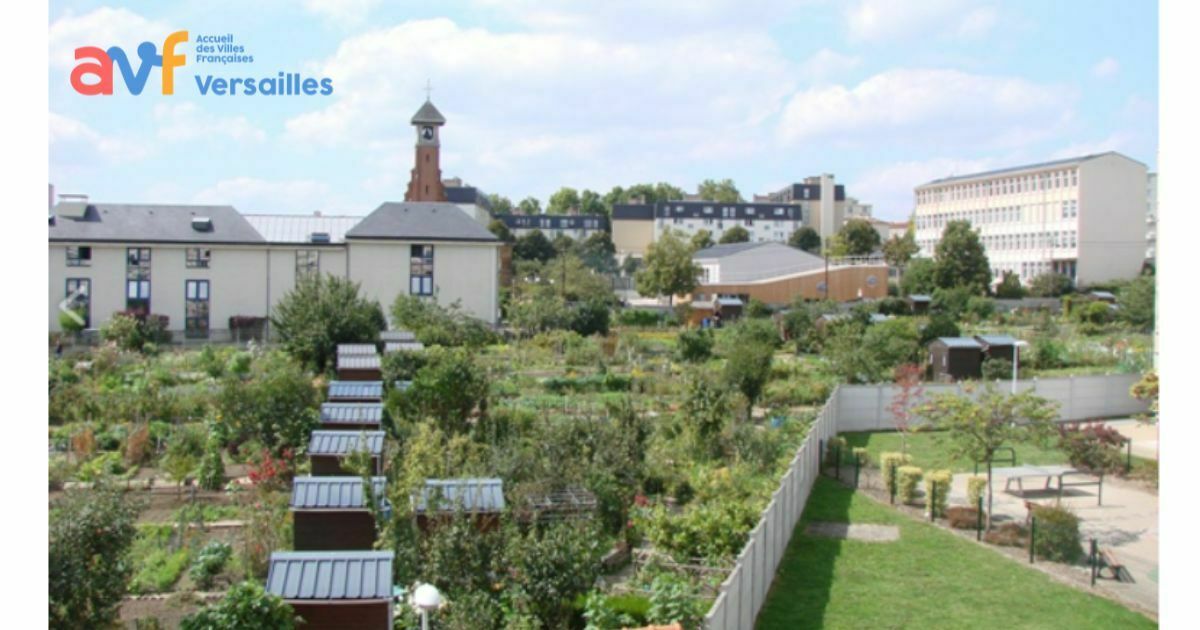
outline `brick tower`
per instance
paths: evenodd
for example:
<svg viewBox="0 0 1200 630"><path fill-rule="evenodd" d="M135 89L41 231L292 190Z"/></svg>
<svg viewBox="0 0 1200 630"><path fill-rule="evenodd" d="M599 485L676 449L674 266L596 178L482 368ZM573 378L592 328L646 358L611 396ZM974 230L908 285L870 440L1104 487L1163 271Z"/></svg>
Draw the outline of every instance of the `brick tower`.
<svg viewBox="0 0 1200 630"><path fill-rule="evenodd" d="M416 202L446 202L446 195L442 183L439 159L440 147L439 134L441 126L447 121L428 98L410 121L417 131L416 159L411 178L405 197L405 201Z"/></svg>

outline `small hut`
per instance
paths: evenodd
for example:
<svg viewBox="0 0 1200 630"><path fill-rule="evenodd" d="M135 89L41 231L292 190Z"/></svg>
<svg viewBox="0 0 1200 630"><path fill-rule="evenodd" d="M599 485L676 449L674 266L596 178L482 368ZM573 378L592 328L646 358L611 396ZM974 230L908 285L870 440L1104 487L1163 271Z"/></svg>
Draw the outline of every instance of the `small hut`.
<svg viewBox="0 0 1200 630"><path fill-rule="evenodd" d="M384 352L386 354L397 352L417 352L425 350L425 346L422 342L412 340L408 341L394 341L386 342Z"/></svg>
<svg viewBox="0 0 1200 630"><path fill-rule="evenodd" d="M327 401L332 402L372 402L377 403L381 401L383 396L383 381L342 381L338 380L329 382Z"/></svg>
<svg viewBox="0 0 1200 630"><path fill-rule="evenodd" d="M424 531L429 527L431 520L448 518L458 514L466 515L475 519L476 527L483 531L494 529L499 526L499 518L505 507L502 480L497 478L463 478L459 479L427 479L424 485L412 498L413 510L417 517L419 527Z"/></svg>
<svg viewBox="0 0 1200 630"><path fill-rule="evenodd" d="M404 342L415 341L416 337L414 332L406 330L391 330L380 333L380 341L384 343L395 342Z"/></svg>
<svg viewBox="0 0 1200 630"><path fill-rule="evenodd" d="M380 431L384 413L384 406L381 402L363 403L350 403L329 402L321 404L320 417L320 428L324 430L361 431Z"/></svg>
<svg viewBox="0 0 1200 630"><path fill-rule="evenodd" d="M382 380L381 361L379 355L339 355L337 359L337 376L340 381L378 381Z"/></svg>
<svg viewBox="0 0 1200 630"><path fill-rule="evenodd" d="M271 554L265 590L283 599L305 623L301 626L307 630L331 630L347 628L370 630L391 630L393 615L393 551L328 551L324 552L278 551Z"/></svg>
<svg viewBox="0 0 1200 630"><path fill-rule="evenodd" d="M980 343L982 347L982 351L986 359L990 359L997 360L1002 359L1013 363L1017 341L1014 337L1007 335L978 335L973 338Z"/></svg>
<svg viewBox="0 0 1200 630"><path fill-rule="evenodd" d="M342 468L342 458L357 452L364 451L370 454L372 461L372 471L376 474L382 474L382 460L384 441L384 431L368 431L356 432L344 430L317 430L312 433L308 449L311 466L311 475L316 476L342 476L354 474Z"/></svg>
<svg viewBox="0 0 1200 630"><path fill-rule="evenodd" d="M928 312L932 301L932 296L923 294L912 294L907 297L906 301L908 302L911 312L915 315L924 314Z"/></svg>
<svg viewBox="0 0 1200 630"><path fill-rule="evenodd" d="M964 379L977 379L981 377L982 352L983 346L973 338L961 337L940 337L929 343L930 363L934 380L943 381L952 381Z"/></svg>
<svg viewBox="0 0 1200 630"><path fill-rule="evenodd" d="M376 522L368 507L361 477L349 476L330 476L326 477L298 477L294 479L290 506L293 514L294 548L298 550L348 550L373 548L376 538ZM385 500L385 477L372 477L373 492L381 501Z"/></svg>
<svg viewBox="0 0 1200 630"><path fill-rule="evenodd" d="M377 354L378 350L375 344L365 343L360 344L339 344L337 347L337 356L340 358L344 356L372 356Z"/></svg>

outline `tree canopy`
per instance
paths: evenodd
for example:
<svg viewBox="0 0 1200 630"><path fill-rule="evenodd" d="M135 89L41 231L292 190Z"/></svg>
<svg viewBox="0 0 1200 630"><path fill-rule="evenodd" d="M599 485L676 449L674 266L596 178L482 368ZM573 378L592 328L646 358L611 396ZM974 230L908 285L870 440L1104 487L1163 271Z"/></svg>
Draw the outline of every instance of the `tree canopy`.
<svg viewBox="0 0 1200 630"><path fill-rule="evenodd" d="M281 298L271 317L271 325L278 340L286 351L306 366L320 373L332 365L338 344L374 342L387 324L381 305L360 295L359 284L347 279L327 274L312 274L299 279L295 287Z"/></svg>
<svg viewBox="0 0 1200 630"><path fill-rule="evenodd" d="M903 236L892 236L882 246L884 257L889 265L902 270L920 250L915 240L914 229L910 226Z"/></svg>
<svg viewBox="0 0 1200 630"><path fill-rule="evenodd" d="M713 240L711 231L704 229L700 229L692 236L691 241L692 248L697 251L711 247L716 244L714 240Z"/></svg>
<svg viewBox="0 0 1200 630"><path fill-rule="evenodd" d="M580 197L578 192L573 188L567 187L563 187L551 195L548 201L546 209L546 214L553 214L558 215L569 214L574 210L578 210L580 203Z"/></svg>
<svg viewBox="0 0 1200 630"><path fill-rule="evenodd" d="M991 275L990 265L982 244L977 233L968 221L949 221L946 226L942 236L935 249L936 272L935 279L938 287L944 288L967 287L974 293L979 294L985 293L990 285Z"/></svg>
<svg viewBox="0 0 1200 630"><path fill-rule="evenodd" d="M541 214L541 205L538 199L531 197L527 197L520 202L519 203L517 208L520 214L532 215Z"/></svg>
<svg viewBox="0 0 1200 630"><path fill-rule="evenodd" d="M122 489L97 487L92 489L70 491L51 506L49 525L49 619L51 627L69 628L94 628L107 627L117 618L117 610L133 569L127 554L137 532L135 524L138 508L126 498Z"/></svg>
<svg viewBox="0 0 1200 630"><path fill-rule="evenodd" d="M788 242L790 246L815 254L820 254L822 242L818 232L810 226L804 226L793 231L789 238Z"/></svg>
<svg viewBox="0 0 1200 630"><path fill-rule="evenodd" d="M856 218L847 221L838 232L835 237L834 249L835 255L844 256L866 256L879 249L881 238L878 231L866 219Z"/></svg>
<svg viewBox="0 0 1200 630"><path fill-rule="evenodd" d="M692 248L672 231L668 230L655 242L649 246L645 255L642 269L635 274L636 288L642 296L656 296L667 295L672 305L675 295L690 293L697 285L700 268L692 262Z"/></svg>
<svg viewBox="0 0 1200 630"><path fill-rule="evenodd" d="M910 295L917 294L930 295L936 288L936 263L932 260L925 258L916 258L911 261L904 271L900 283L900 288L903 295Z"/></svg>
<svg viewBox="0 0 1200 630"><path fill-rule="evenodd" d="M533 260L544 262L555 257L557 252L553 243L539 229L535 229L516 239L513 249L513 257L519 260Z"/></svg>
<svg viewBox="0 0 1200 630"><path fill-rule="evenodd" d="M699 184L698 189L698 194L701 199L723 203L736 203L743 200L733 180L727 178L719 181L711 179L706 179Z"/></svg>
<svg viewBox="0 0 1200 630"><path fill-rule="evenodd" d="M491 208L493 214L508 214L512 213L514 207L512 202L508 197L493 193L488 195L488 198Z"/></svg>
<svg viewBox="0 0 1200 630"><path fill-rule="evenodd" d="M750 241L750 234L745 228L739 225L735 225L724 232L719 240L720 244L742 243Z"/></svg>
<svg viewBox="0 0 1200 630"><path fill-rule="evenodd" d="M503 221L499 219L494 219L488 223L488 230L490 231L498 238L502 241L510 244L514 242L515 238L511 231Z"/></svg>

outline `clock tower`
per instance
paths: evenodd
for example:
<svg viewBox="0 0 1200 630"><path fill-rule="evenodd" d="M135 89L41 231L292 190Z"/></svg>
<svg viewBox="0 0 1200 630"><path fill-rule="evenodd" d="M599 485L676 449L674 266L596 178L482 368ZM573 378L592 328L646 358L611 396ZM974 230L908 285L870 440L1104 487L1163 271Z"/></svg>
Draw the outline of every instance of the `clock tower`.
<svg viewBox="0 0 1200 630"><path fill-rule="evenodd" d="M440 148L439 133L446 120L428 98L411 120L417 134L416 147L416 159L411 178L405 197L405 201L416 202L446 202L446 195L442 183L439 159Z"/></svg>

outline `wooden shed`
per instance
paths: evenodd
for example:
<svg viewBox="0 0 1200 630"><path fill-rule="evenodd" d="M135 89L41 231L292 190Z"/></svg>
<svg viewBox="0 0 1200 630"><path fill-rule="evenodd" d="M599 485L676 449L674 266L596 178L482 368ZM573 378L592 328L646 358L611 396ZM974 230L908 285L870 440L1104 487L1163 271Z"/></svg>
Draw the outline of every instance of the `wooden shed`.
<svg viewBox="0 0 1200 630"><path fill-rule="evenodd" d="M404 342L415 341L416 337L414 332L406 330L390 330L380 333L380 341L384 343L393 342Z"/></svg>
<svg viewBox="0 0 1200 630"><path fill-rule="evenodd" d="M1001 359L1013 362L1017 341L1014 337L1007 335L978 335L973 338L980 343L985 359Z"/></svg>
<svg viewBox="0 0 1200 630"><path fill-rule="evenodd" d="M349 628L368 630L390 630L393 626L393 590L392 579L394 554L390 551L328 551L324 552L278 551L271 554L265 591L284 599L304 621L302 627L306 630L335 630Z"/></svg>
<svg viewBox="0 0 1200 630"><path fill-rule="evenodd" d="M417 352L422 351L426 348L422 342L414 340L408 341L390 341L385 343L384 353L388 354L396 352Z"/></svg>
<svg viewBox="0 0 1200 630"><path fill-rule="evenodd" d="M372 459L372 469L376 475L382 474L382 467L384 440L384 431L316 430L311 436L308 451L312 476L344 476L354 474L342 468L342 458L357 452L364 451L368 452Z"/></svg>
<svg viewBox="0 0 1200 630"><path fill-rule="evenodd" d="M929 343L930 364L934 380L943 381L952 381L964 379L977 379L981 377L982 345L973 338L961 337L941 337Z"/></svg>
<svg viewBox="0 0 1200 630"><path fill-rule="evenodd" d="M906 299L910 307L911 312L915 315L924 314L928 312L932 301L932 297L924 294L911 294Z"/></svg>
<svg viewBox="0 0 1200 630"><path fill-rule="evenodd" d="M340 358L344 356L370 356L378 354L378 349L376 345L371 343L357 343L355 344L339 344L337 347L337 356Z"/></svg>
<svg viewBox="0 0 1200 630"><path fill-rule="evenodd" d="M500 516L505 508L502 480L497 478L462 478L458 479L427 479L424 485L412 498L413 510L421 530L426 530L432 521L466 514L474 519L477 527L482 531L494 529L499 526Z"/></svg>
<svg viewBox="0 0 1200 630"><path fill-rule="evenodd" d="M381 361L380 355L375 354L368 355L337 355L337 374L339 381L347 382L356 381L368 381L373 382L382 380Z"/></svg>
<svg viewBox="0 0 1200 630"><path fill-rule="evenodd" d="M329 382L327 400L331 402L371 402L378 403L382 401L383 395L383 381L346 381L336 380Z"/></svg>
<svg viewBox="0 0 1200 630"><path fill-rule="evenodd" d="M384 413L384 406L381 402L360 403L328 402L322 404L320 412L320 428L324 430L363 431L380 431Z"/></svg>
<svg viewBox="0 0 1200 630"><path fill-rule="evenodd" d="M348 476L327 476L323 477L298 477L294 479L290 506L293 518L294 548L302 551L325 550L364 550L373 548L376 538L376 522L367 505L361 477ZM372 482L374 494L383 501L385 494L385 477L373 477Z"/></svg>

